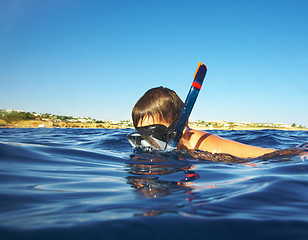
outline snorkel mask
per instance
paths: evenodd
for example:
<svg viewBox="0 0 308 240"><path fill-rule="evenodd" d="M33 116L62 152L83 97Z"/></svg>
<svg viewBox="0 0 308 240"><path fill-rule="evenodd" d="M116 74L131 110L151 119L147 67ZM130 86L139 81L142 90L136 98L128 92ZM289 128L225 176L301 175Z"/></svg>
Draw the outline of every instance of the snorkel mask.
<svg viewBox="0 0 308 240"><path fill-rule="evenodd" d="M132 133L127 135L128 140L134 148L151 148L157 150L165 150L167 147L168 143L170 139L174 133L175 122L168 127L165 126L160 124L151 125L142 127L136 127L137 132Z"/></svg>

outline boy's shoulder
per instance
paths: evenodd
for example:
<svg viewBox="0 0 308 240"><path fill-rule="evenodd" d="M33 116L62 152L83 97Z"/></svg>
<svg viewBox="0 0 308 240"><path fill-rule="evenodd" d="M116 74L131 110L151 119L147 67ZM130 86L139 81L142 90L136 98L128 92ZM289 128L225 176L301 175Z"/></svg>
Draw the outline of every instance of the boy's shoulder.
<svg viewBox="0 0 308 240"><path fill-rule="evenodd" d="M207 144L211 144L212 140L213 142L216 136L217 137L216 135L211 134L204 131L192 129L189 131L191 132L191 136L190 141L193 148L196 149L204 148L203 146ZM214 136L214 139L213 138Z"/></svg>

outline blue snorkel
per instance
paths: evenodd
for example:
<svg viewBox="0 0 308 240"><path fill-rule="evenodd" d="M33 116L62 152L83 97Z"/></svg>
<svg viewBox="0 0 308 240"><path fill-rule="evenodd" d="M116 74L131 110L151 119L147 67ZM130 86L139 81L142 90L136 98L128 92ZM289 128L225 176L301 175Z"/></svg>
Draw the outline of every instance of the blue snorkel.
<svg viewBox="0 0 308 240"><path fill-rule="evenodd" d="M195 103L200 90L207 71L207 66L200 62L196 71L193 82L190 89L183 107L175 127L172 135L168 143L167 149L170 150L177 148L178 145L183 133L183 131L190 115L193 107Z"/></svg>

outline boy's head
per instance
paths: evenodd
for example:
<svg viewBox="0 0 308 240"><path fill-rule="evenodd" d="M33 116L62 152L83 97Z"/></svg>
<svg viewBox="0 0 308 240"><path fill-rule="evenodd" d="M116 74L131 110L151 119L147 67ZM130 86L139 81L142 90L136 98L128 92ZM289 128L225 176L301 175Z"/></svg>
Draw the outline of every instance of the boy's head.
<svg viewBox="0 0 308 240"><path fill-rule="evenodd" d="M170 124L176 120L177 120L179 116L184 105L182 101L174 91L167 88L161 87L156 87L158 88L153 88L147 91L137 102L134 107L132 111L132 116L134 127L137 127L138 123L140 123L146 118L152 118L156 120L163 121Z"/></svg>

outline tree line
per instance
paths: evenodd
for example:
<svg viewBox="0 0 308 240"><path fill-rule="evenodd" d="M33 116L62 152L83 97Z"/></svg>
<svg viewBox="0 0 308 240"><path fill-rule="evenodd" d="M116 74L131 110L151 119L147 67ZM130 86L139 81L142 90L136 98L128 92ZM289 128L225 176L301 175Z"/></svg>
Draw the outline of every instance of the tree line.
<svg viewBox="0 0 308 240"><path fill-rule="evenodd" d="M32 113L28 112L16 111L10 111L0 110L0 119L2 119L9 123L13 121L28 120L32 120L36 118L36 116Z"/></svg>

